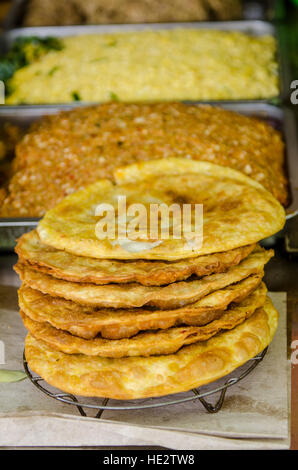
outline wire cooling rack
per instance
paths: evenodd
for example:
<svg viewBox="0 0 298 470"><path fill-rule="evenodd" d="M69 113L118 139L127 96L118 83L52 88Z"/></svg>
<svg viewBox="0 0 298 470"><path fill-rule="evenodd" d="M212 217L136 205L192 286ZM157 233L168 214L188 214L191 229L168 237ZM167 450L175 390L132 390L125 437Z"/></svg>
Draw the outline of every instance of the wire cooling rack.
<svg viewBox="0 0 298 470"><path fill-rule="evenodd" d="M222 379L209 384L208 389L204 391L203 387L184 393L162 397L126 401L120 400L111 400L107 398L101 399L88 399L84 397L78 397L72 394L62 392L52 387L41 377L32 373L29 367L24 354L23 359L24 369L28 377L35 387L46 395L59 401L71 405L76 406L79 412L83 416L87 416L84 408L97 410L96 418L100 418L104 410L136 410L175 405L199 399L208 413L216 413L222 408L224 401L227 389L238 383L254 370L257 365L262 361L268 349L267 347L263 352L251 359L243 366L237 369L231 374ZM213 405L204 398L219 393L217 401ZM174 396L178 398L173 399Z"/></svg>

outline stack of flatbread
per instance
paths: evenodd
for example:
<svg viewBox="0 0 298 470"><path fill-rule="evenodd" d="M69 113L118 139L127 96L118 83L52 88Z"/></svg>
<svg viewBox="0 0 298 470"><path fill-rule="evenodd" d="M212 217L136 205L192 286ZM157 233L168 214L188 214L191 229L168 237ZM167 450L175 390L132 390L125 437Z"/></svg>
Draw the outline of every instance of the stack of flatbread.
<svg viewBox="0 0 298 470"><path fill-rule="evenodd" d="M20 314L29 333L26 340L25 352L29 367L52 385L77 395L129 399L158 396L190 390L224 376L263 350L271 341L277 327L278 314L267 296L267 289L262 280L266 264L273 255L273 251L260 248L258 242L282 229L285 221L284 209L274 197L257 182L237 171L209 163L176 158L129 165L115 171L114 181L102 180L67 197L43 217L36 230L21 236L16 247L19 259L15 268L23 283L19 291ZM180 238L174 236L169 227L169 236L154 239L145 224L139 224L138 236L132 240L128 228L124 238L99 237L96 229L99 219L97 208L102 203L114 207L117 215L119 197L126 198L127 205L140 204L148 209L151 204L203 206L203 236L201 245L190 242L189 234L182 232Z"/></svg>

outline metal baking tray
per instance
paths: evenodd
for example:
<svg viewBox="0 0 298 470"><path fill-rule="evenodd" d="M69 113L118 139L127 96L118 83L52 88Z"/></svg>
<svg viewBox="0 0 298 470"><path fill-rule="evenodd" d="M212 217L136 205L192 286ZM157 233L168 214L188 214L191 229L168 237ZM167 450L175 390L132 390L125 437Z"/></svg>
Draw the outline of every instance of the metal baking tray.
<svg viewBox="0 0 298 470"><path fill-rule="evenodd" d="M294 115L290 109L277 107L272 105L260 103L229 103L223 104L218 102L217 104L227 109L251 116L254 116L264 120L282 132L285 143L285 152L286 170L288 175L289 183L290 203L287 209L287 218L289 219L298 213L298 146L296 132ZM55 114L62 110L73 109L70 105L56 106L50 105L42 107L28 106L20 112L19 107L14 107L0 108L0 126L5 122L10 122L26 128L33 122L45 115ZM12 250L15 244L15 239L36 226L38 219L15 218L11 219L0 218L0 250Z"/></svg>
<svg viewBox="0 0 298 470"><path fill-rule="evenodd" d="M163 30L180 28L189 29L208 29L226 31L240 31L254 36L271 35L275 37L277 41L277 59L279 66L279 95L268 99L256 100L261 103L268 103L275 104L280 103L288 96L289 90L289 79L287 63L287 49L285 41L279 41L279 32L273 24L269 22L256 20L248 20L250 21L204 22L169 23L133 24L109 25L89 25L67 26L31 27L11 29L5 32L2 37L2 51L4 52L8 50L16 38L23 36L28 37L32 36L43 37L53 36L54 37L63 37L80 35L85 34L98 34L128 31ZM243 101L248 103L257 101L248 99ZM19 105L19 108L24 108L31 105ZM227 103L231 101L222 99L221 103ZM233 104L240 100L231 100ZM42 107L45 105L33 105L37 107ZM71 106L77 106L74 102ZM3 104L1 108L6 107Z"/></svg>
<svg viewBox="0 0 298 470"><path fill-rule="evenodd" d="M275 13L277 9L277 4L279 0L266 0L254 1L254 2L243 0L243 11L242 20L265 20L274 18L276 16ZM27 6L28 0L13 0L8 12L4 20L3 24L3 28L6 30L22 27L25 11Z"/></svg>

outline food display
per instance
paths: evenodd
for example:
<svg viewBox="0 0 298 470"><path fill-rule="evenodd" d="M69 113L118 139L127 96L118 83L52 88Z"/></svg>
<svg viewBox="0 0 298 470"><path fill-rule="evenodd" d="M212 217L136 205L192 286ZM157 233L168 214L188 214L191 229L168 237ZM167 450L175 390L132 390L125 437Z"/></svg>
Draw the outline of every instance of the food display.
<svg viewBox="0 0 298 470"><path fill-rule="evenodd" d="M21 128L10 123L6 122L2 127L0 131L0 207L7 195L6 189L8 181L12 175L11 163L14 157L14 153L16 144L20 141L24 133L24 132Z"/></svg>
<svg viewBox="0 0 298 470"><path fill-rule="evenodd" d="M81 395L125 399L151 397L181 392L213 381L230 372L264 349L271 341L277 326L278 314L266 294L267 290L262 280L265 266L273 255L273 251L261 248L257 242L281 229L285 221L285 214L281 205L263 186L237 171L210 163L193 161L181 158L170 158L134 164L115 170L114 181L102 180L67 197L43 217L36 230L21 237L16 248L19 258L15 269L23 282L19 292L20 314L29 333L26 340L26 358L30 367L49 383L65 391ZM167 239L154 240L148 226L140 230L136 239L130 239L131 233L128 228L126 241L119 238L96 239L96 228L99 218L95 212L95 205L105 201L116 206L119 195L126 196L129 203L142 203L146 207L155 202L169 204L175 201L181 209L184 204L204 203L204 234L201 249L190 244L186 233L178 240L171 230Z"/></svg>
<svg viewBox="0 0 298 470"><path fill-rule="evenodd" d="M109 261L87 257L78 257L65 251L58 250L42 243L36 231L31 231L20 239L16 248L17 253L23 264L34 267L38 265L38 270L60 279L77 282L89 282L101 285L112 283L121 283L136 282L145 286L169 284L178 280L184 280L194 274L199 277L224 271L229 267L237 264L253 250L254 245L237 248L223 253L219 253L173 262L156 261L152 263L144 260L134 261L133 266L131 263L114 260L112 266Z"/></svg>
<svg viewBox="0 0 298 470"><path fill-rule="evenodd" d="M143 307L147 305L151 307L166 308L177 308L182 305L199 300L203 294L209 293L216 286L221 287L225 287L225 283L229 281L229 276L219 275L205 278L203 282L197 280L172 284L156 288L153 286L150 288L136 284L123 285L121 284L100 286L87 283L83 284L66 281L37 272L33 268L21 265L16 265L16 269L22 280L38 290L52 295L56 293L64 298L80 302L84 304L92 306L122 308ZM264 253L252 255L237 268L231 269L231 280L240 281L243 269L245 273L254 273L268 261ZM146 250L143 251L147 255Z"/></svg>
<svg viewBox="0 0 298 470"><path fill-rule="evenodd" d="M67 0L67 2L60 2L57 0L29 0L26 10L24 21L24 26L36 26L90 24L129 23L164 22L171 21L195 21L220 19L218 20L239 19L241 16L241 1L239 0L201 0L163 0L162 2L155 0L91 0L87 1L79 0Z"/></svg>
<svg viewBox="0 0 298 470"><path fill-rule="evenodd" d="M285 173L284 146L280 133L263 121L225 110L219 107L187 105L180 103L134 104L110 103L93 107L84 107L46 117L34 125L17 146L10 180L5 183L5 194L0 211L1 217L39 217L69 194L103 178L113 179L113 172L115 168L139 161L173 157L207 161L238 170L260 183L274 195L285 206L288 200L287 178Z"/></svg>
<svg viewBox="0 0 298 470"><path fill-rule="evenodd" d="M58 206L47 212L38 227L38 234L45 243L58 249L66 250L74 254L100 258L132 259L139 258L139 247L142 253L142 259L157 259L174 260L193 257L231 249L256 242L280 230L283 226L284 210L275 198L258 183L237 171L207 162L198 162L185 159L171 158L134 164L115 171L114 175L115 183L105 180L100 180L92 185L64 199ZM124 240L114 246L105 239L99 239L94 229L95 214L89 211L102 203L109 204L117 210L117 203L119 195L127 197L127 204L137 201L146 207L156 203L166 202L169 207L175 204L200 202L204 207L204 244L192 252L183 238L172 237L165 243L148 242L150 248L147 252L147 224L140 223L140 240L145 239L139 244ZM69 222L65 225L65 213ZM227 218L227 211L231 211L231 215ZM237 225L237 233L233 224Z"/></svg>
<svg viewBox="0 0 298 470"><path fill-rule="evenodd" d="M29 365L51 384L69 392L85 396L104 396L122 399L158 396L185 391L215 380L227 374L251 358L266 347L272 340L277 327L278 315L271 302L267 299L264 307L257 309L249 318L233 329L212 338L208 341L184 347L175 354L152 356L146 358L142 356L116 359L107 358L96 356L66 354L51 347L41 340L36 340L31 333L26 337L26 355Z"/></svg>
<svg viewBox="0 0 298 470"><path fill-rule="evenodd" d="M62 330L58 330L50 325L38 322L31 319L22 312L21 314L24 324L34 337L41 339L51 347L67 354L84 354L88 356L96 356L112 358L139 357L137 356L147 357L161 355L174 354L182 347L196 343L200 341L206 341L222 331L232 329L254 313L257 308L264 305L266 289L261 289L256 289L255 293L250 296L244 301L229 309L218 319L209 322L208 324L200 326L183 326L173 327L169 329L161 329L154 331L146 331L127 338L107 340L101 337L97 337L93 339L85 339L70 334Z"/></svg>
<svg viewBox="0 0 298 470"><path fill-rule="evenodd" d="M146 329L155 330L169 328L180 324L201 326L218 318L218 312L225 310L231 302L239 301L247 296L259 285L262 275L261 266L254 266L260 271L234 284L218 290L205 296L193 304L175 309L161 310L157 308L152 311L148 308L144 307L137 310L131 309L102 309L99 313L97 307L81 305L71 301L51 296L29 287L22 287L19 291L19 302L21 310L31 319L42 323L46 322L54 327L85 339L93 339L100 334L102 338L113 339L129 338ZM212 282L211 287L215 288L216 284ZM70 312L72 321L68 321Z"/></svg>
<svg viewBox="0 0 298 470"><path fill-rule="evenodd" d="M0 439L0 446L69 447L148 445L180 449L237 448L286 448L289 444L289 388L288 380L289 352L295 343L295 270L293 263L296 247L295 217L298 213L297 136L293 109L296 83L287 60L287 32L271 2L245 2L241 0L67 0L15 1L3 25L0 79L3 94L0 109L0 237L2 293L0 354L1 410L7 432ZM293 321L290 337L287 330L287 310ZM181 464L185 455L172 454ZM209 420L205 413L220 413Z"/></svg>
<svg viewBox="0 0 298 470"><path fill-rule="evenodd" d="M92 103L113 101L134 102L146 102L180 100L213 100L266 99L277 97L279 92L278 66L276 56L276 41L272 35L256 36L237 31L174 28L174 29L134 31L83 35L58 38L44 38L36 44L37 38L19 38L17 42L2 60L0 79L5 80L8 93L6 104L24 104L65 103L80 101ZM18 50L14 54L14 47Z"/></svg>
<svg viewBox="0 0 298 470"><path fill-rule="evenodd" d="M11 159L14 154L14 150L16 145L21 139L23 137L24 131L20 127L11 124L7 122L2 126L0 133L0 164L5 160Z"/></svg>

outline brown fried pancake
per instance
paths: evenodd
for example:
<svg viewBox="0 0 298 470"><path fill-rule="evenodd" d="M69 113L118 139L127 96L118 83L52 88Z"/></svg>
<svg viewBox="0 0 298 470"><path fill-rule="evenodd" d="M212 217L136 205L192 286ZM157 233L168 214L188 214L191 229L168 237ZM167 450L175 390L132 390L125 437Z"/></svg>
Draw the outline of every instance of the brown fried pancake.
<svg viewBox="0 0 298 470"><path fill-rule="evenodd" d="M119 359L88 356L80 354L67 354L56 351L40 340L36 340L29 333L26 339L25 354L30 368L42 377L50 384L67 392L83 396L106 397L117 399L133 399L165 395L186 391L201 386L226 375L259 353L271 342L277 327L278 319L278 313L268 298L264 306L257 309L255 313L241 324L231 330L221 333L206 341L200 341L195 344L181 348L177 353L159 356L119 358Z"/></svg>
<svg viewBox="0 0 298 470"><path fill-rule="evenodd" d="M99 337L87 340L74 336L67 332L54 328L48 323L44 323L36 322L27 316L21 311L20 313L25 326L29 331L37 340L41 340L54 349L69 354L84 354L90 356L96 356L117 358L131 356L148 356L175 353L183 346L206 340L223 330L228 330L233 328L244 321L252 315L256 309L264 305L266 297L266 289L264 283L239 304L230 308L226 311L217 319L204 326L184 326L180 327L154 331L146 331L128 339L113 340L105 339Z"/></svg>
<svg viewBox="0 0 298 470"><path fill-rule="evenodd" d="M214 291L239 281L253 274L261 273L265 265L273 255L273 250L258 249L252 253L239 264L228 269L226 273L213 274L199 279L176 282L165 286L144 286L135 283L125 284L112 284L101 286L85 283L74 283L58 279L35 270L18 262L15 268L21 279L25 284L44 293L74 301L86 305L91 305L99 307L120 308L141 307L145 305L162 309L177 308L194 302Z"/></svg>
<svg viewBox="0 0 298 470"><path fill-rule="evenodd" d="M174 262L142 260L125 261L98 259L74 255L43 244L35 230L25 234L19 239L15 250L23 264L27 264L37 270L60 279L76 282L87 282L102 285L110 283L121 283L136 282L145 286L162 285L186 279L194 274L199 277L226 271L228 267L236 265L251 253L256 245L250 245L227 251Z"/></svg>
<svg viewBox="0 0 298 470"><path fill-rule="evenodd" d="M157 310L140 308L120 310L114 309L100 309L80 305L70 301L49 296L29 287L22 286L19 290L19 304L22 311L34 321L47 322L54 327L67 331L74 335L87 339L95 338L99 334L106 339L118 339L130 337L143 330L149 330L164 329L183 324L201 326L206 324L220 317L222 313L232 302L236 303L240 302L256 289L262 278L262 274L250 276L244 280L208 295L193 304L174 310Z"/></svg>
<svg viewBox="0 0 298 470"><path fill-rule="evenodd" d="M285 222L285 211L276 199L258 183L235 170L206 162L200 162L179 158L171 158L130 165L114 171L115 184L107 180L101 180L65 198L54 208L48 211L38 224L37 231L42 242L53 247L81 256L104 259L127 259L176 260L225 251L255 243L281 230ZM173 203L177 210L176 222L167 233L162 229L156 218L150 216L154 206L157 210L162 203L167 212ZM141 204L142 216L136 231L134 222L126 224L117 217L119 206L119 198L124 198L128 210L136 204ZM186 204L193 208L198 203L203 211L203 217L195 217L196 210L191 210L188 223L184 210ZM103 204L109 208L105 230L102 224L105 217L101 217L97 210ZM170 221L163 218L163 222L169 227ZM180 226L180 234L172 228Z"/></svg>
<svg viewBox="0 0 298 470"><path fill-rule="evenodd" d="M17 147L14 165L14 174L9 183L8 194L1 209L1 217L40 217L59 202L67 195L102 178L112 179L114 169L134 162L179 156L196 160L203 160L230 167L242 172L257 180L281 202L286 205L288 199L287 180L284 169L284 146L280 133L260 119L249 117L218 107L202 105L187 105L180 103L127 104L115 102L91 107L80 107L54 115L50 115L35 123L26 136Z"/></svg>

